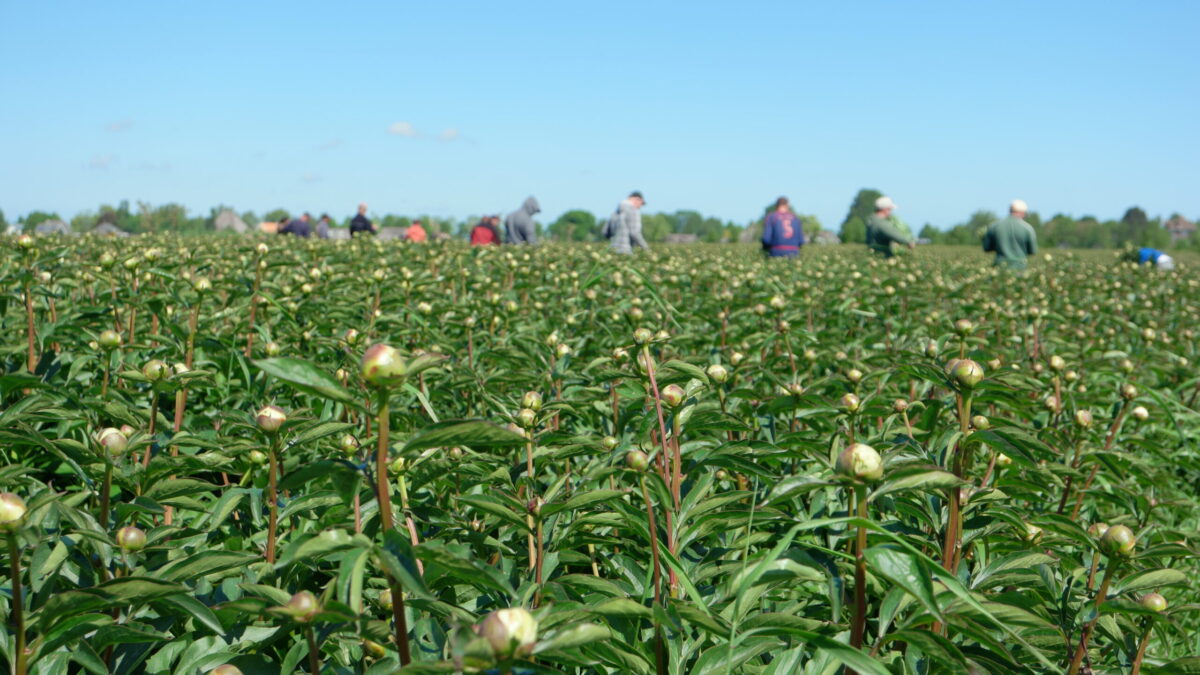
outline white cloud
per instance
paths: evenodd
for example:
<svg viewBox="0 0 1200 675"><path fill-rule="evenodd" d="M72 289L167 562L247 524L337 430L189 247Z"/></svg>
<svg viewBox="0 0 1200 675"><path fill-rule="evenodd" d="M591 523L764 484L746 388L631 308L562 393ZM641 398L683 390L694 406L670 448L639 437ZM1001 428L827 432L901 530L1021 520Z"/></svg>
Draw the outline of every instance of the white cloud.
<svg viewBox="0 0 1200 675"><path fill-rule="evenodd" d="M444 142L449 142L457 140L460 138L460 133L457 128L450 127L444 130L438 135L438 140Z"/></svg>
<svg viewBox="0 0 1200 675"><path fill-rule="evenodd" d="M325 150L331 150L340 146L345 142L341 139L333 139L321 144L318 149Z"/></svg>
<svg viewBox="0 0 1200 675"><path fill-rule="evenodd" d="M320 176L314 172L305 172L301 177L301 181L307 183L316 183L322 180Z"/></svg>
<svg viewBox="0 0 1200 675"><path fill-rule="evenodd" d="M121 132L127 130L133 126L133 121L129 119L123 119L108 123L105 127L106 130L110 132Z"/></svg>
<svg viewBox="0 0 1200 675"><path fill-rule="evenodd" d="M106 170L110 168L115 160L115 156L108 154L103 155L94 155L88 163L87 167L94 170Z"/></svg>
<svg viewBox="0 0 1200 675"><path fill-rule="evenodd" d="M144 161L135 166L136 169L144 171L165 172L170 170L172 166L170 162L154 162Z"/></svg>
<svg viewBox="0 0 1200 675"><path fill-rule="evenodd" d="M390 125L387 130L389 134L397 135L409 138L414 138L418 135L416 130L410 122L398 121Z"/></svg>

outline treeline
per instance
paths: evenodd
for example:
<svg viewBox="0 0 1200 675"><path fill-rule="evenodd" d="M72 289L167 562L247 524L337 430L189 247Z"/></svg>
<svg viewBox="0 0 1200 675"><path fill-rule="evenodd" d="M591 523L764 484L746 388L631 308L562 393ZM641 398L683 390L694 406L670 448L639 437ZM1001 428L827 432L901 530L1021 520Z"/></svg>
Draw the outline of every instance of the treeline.
<svg viewBox="0 0 1200 675"><path fill-rule="evenodd" d="M1200 236L1194 223L1176 213L1167 219L1151 218L1137 206L1129 208L1119 220L1101 220L1089 214L1078 218L1058 213L1046 220L1037 212L1028 213L1026 219L1034 228L1042 247L1115 248L1128 244L1166 249L1185 248L1200 251ZM105 204L67 219L49 211L33 211L16 220L17 227L29 232L47 220L63 220L76 232L88 232L105 223L132 234L166 232L191 234L214 231L217 215L231 207L215 206L206 214L190 214L185 206L174 203L159 205L123 201L114 206ZM695 210L680 210L670 213L642 213L644 235L648 241L754 242L761 233L762 216L772 208L768 204L757 219L741 224L705 215ZM909 234L933 244L977 246L986 228L1005 214L980 209L963 222L943 231L926 222L919 230L900 219L898 225ZM551 223L536 222L539 237L562 241L599 241L608 213L598 214L575 208L560 215ZM421 215L371 214L371 220L381 227L407 228L415 220L420 220L431 235L442 233L464 239L481 216L458 219ZM837 234L843 243L861 243L865 240L866 220L872 214L879 190L863 189L856 194ZM237 214L253 229L261 222L278 222L295 217L301 213L280 208L260 215L250 210ZM810 242L823 228L818 218L812 215L798 214ZM331 214L334 227L348 227L353 213ZM0 232L10 225L0 210Z"/></svg>

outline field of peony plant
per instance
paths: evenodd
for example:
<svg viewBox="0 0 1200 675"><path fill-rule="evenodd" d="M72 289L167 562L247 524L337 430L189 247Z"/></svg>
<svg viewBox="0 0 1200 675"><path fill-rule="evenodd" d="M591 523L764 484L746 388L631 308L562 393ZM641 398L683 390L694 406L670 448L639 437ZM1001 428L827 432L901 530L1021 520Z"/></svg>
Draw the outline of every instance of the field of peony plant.
<svg viewBox="0 0 1200 675"><path fill-rule="evenodd" d="M1167 273L1059 251L1015 277L955 249L927 250L886 261L847 247L818 248L797 260L764 261L749 247L679 246L622 258L593 246L492 247L226 238L53 239L21 236L0 250L4 371L0 378L0 533L5 539L0 606L0 655L17 675L81 673L648 673L663 674L1190 673L1199 670L1200 378L1197 374L1200 279L1187 267Z"/></svg>

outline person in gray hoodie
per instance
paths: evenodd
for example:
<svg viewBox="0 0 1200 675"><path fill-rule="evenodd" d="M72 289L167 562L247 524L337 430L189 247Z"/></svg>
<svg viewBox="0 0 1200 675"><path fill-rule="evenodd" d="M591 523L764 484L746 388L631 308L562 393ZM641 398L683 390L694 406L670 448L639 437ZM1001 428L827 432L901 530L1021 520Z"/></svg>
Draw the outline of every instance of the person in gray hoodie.
<svg viewBox="0 0 1200 675"><path fill-rule="evenodd" d="M512 244L526 244L531 245L537 243L537 236L533 216L540 212L540 207L535 197L529 196L519 209L507 215L504 222L506 242Z"/></svg>
<svg viewBox="0 0 1200 675"><path fill-rule="evenodd" d="M611 216L605 228L604 235L611 240L614 252L621 254L631 254L633 247L649 248L643 236L640 210L644 205L644 197L640 192L636 191L618 205L616 212Z"/></svg>

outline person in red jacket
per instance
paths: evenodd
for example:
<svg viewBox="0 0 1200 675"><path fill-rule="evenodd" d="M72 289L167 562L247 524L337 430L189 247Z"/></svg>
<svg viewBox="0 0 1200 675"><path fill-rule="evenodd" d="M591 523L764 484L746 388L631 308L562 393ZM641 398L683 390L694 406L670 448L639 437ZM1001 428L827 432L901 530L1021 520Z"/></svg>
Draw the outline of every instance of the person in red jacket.
<svg viewBox="0 0 1200 675"><path fill-rule="evenodd" d="M406 230L405 239L414 243L424 243L427 239L427 233L419 220L417 221L413 221L409 228Z"/></svg>
<svg viewBox="0 0 1200 675"><path fill-rule="evenodd" d="M497 245L501 244L501 238L495 223L499 221L498 216L484 216L473 228L470 235L470 242L472 246Z"/></svg>

